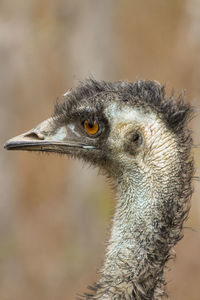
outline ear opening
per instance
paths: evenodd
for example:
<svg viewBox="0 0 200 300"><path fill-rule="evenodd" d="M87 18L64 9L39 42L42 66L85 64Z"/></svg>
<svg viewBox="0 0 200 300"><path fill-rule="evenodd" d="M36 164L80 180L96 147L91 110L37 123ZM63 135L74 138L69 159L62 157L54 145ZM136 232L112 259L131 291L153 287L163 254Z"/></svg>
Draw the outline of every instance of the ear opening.
<svg viewBox="0 0 200 300"><path fill-rule="evenodd" d="M136 155L138 152L140 148L143 143L143 138L142 134L138 131L132 131L128 133L125 138L124 150L130 154L132 155Z"/></svg>

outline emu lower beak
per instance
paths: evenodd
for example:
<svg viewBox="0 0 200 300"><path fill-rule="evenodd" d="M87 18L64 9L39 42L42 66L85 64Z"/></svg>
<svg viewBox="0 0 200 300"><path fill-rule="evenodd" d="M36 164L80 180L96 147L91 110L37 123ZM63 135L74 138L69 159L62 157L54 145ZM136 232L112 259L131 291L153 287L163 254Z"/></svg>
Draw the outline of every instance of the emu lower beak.
<svg viewBox="0 0 200 300"><path fill-rule="evenodd" d="M55 152L60 153L73 154L77 150L81 148L84 149L95 149L94 145L90 145L81 142L81 136L74 130L74 126L71 124L56 128L55 127L53 118L50 118L41 123L36 127L29 131L25 133L15 137L9 140L5 143L4 147L9 150L19 150L36 151Z"/></svg>

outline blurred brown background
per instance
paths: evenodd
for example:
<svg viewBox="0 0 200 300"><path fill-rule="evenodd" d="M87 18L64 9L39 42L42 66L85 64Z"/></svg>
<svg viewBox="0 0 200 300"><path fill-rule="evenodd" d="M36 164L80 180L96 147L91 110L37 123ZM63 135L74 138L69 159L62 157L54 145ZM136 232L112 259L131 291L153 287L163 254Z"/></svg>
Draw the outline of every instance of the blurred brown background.
<svg viewBox="0 0 200 300"><path fill-rule="evenodd" d="M98 79L112 80L127 79L134 82L136 78L154 79L166 84L168 92L174 87L178 91L186 88L186 100L200 109L200 0L194 0L83 0L18 0L14 1L0 0L0 132L1 136L0 181L0 300L68 300L75 299L76 294L85 291L86 286L95 280L97 271L103 259L107 228L114 205L113 194L107 182L100 176L96 176L97 171L82 167L81 162L75 162L63 156L18 152L8 152L3 149L3 144L7 139L31 128L50 115L57 97L80 80L91 75ZM200 300L200 183L194 181L195 189L190 216L185 231L185 238L176 246L177 258L176 262L170 262L171 271L167 273L168 290L172 300ZM194 134L196 144L200 144L199 133L200 121L198 115L191 124ZM197 172L199 176L199 148L194 148Z"/></svg>

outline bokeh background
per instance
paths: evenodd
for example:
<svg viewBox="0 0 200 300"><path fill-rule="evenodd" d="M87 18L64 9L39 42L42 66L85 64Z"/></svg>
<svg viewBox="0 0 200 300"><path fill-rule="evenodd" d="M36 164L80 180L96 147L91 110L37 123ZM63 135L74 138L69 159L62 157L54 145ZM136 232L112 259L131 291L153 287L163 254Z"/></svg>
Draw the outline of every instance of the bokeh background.
<svg viewBox="0 0 200 300"><path fill-rule="evenodd" d="M166 89L170 92L173 87L177 91L186 90L186 100L196 106L197 116L191 123L196 145L193 150L196 163L196 175L199 175L199 134L200 120L198 115L200 106L200 0L65 0L0 0L0 135L1 140L0 171L0 300L74 300L77 293L84 293L87 285L96 280L96 271L102 263L107 232L114 205L114 194L106 181L101 175L97 176L97 170L93 170L65 157L22 152L8 152L3 149L3 144L7 139L31 128L51 115L57 98L80 80L92 75L97 79L113 80L126 79L134 82L137 78L158 80L166 85ZM166 275L170 297L174 300L199 300L200 272L200 182L194 181L195 189L190 216L185 229L185 238L176 246L177 259L169 264L171 270Z"/></svg>

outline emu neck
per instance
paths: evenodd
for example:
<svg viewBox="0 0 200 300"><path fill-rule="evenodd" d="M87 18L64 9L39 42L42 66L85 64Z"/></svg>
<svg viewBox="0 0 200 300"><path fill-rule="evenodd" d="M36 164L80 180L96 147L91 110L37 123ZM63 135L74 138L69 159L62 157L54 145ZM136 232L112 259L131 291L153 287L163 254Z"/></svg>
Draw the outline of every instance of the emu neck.
<svg viewBox="0 0 200 300"><path fill-rule="evenodd" d="M170 206L176 199L179 193L174 187L174 183L177 182L178 170L173 169L170 176L166 170L159 176L150 175L136 168L133 173L127 172L118 185L118 200L114 217L110 240L107 251L102 280L101 281L103 297L99 299L136 299L140 300L149 299L158 299L155 295L163 294L159 289L163 282L163 273L165 264L168 259L169 250L174 245L180 230L174 233L170 226L173 221L173 211ZM109 289L105 288L109 286Z"/></svg>

